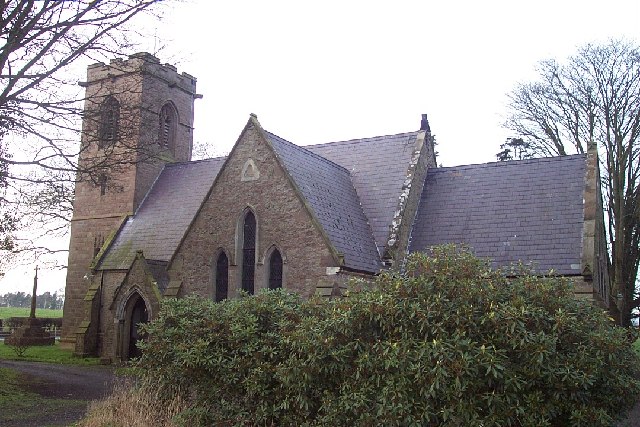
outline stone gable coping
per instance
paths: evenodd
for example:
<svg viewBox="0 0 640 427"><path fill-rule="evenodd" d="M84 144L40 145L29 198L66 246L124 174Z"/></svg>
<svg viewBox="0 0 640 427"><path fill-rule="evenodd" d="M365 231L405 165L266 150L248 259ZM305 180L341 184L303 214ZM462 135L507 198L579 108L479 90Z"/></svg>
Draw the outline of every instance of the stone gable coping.
<svg viewBox="0 0 640 427"><path fill-rule="evenodd" d="M154 297L156 302L161 301L162 295L159 290L155 279L142 251L137 251L136 255L127 269L127 273L120 284L115 290L111 299L110 310L118 310L115 304L126 302L120 300L119 296L121 296L123 291L130 293L133 290L138 290L141 296ZM128 283L130 276L135 273L135 266L139 264L145 278L145 283L130 285L128 290L124 288ZM141 288L147 286L152 291L152 295L150 295ZM155 313L149 311L149 318L153 318ZM153 304L147 304L148 308L151 308Z"/></svg>
<svg viewBox="0 0 640 427"><path fill-rule="evenodd" d="M429 152L433 153L433 140L429 131L422 130L417 133L413 154L408 164L405 178L398 198L397 207L389 227L389 235L384 256L385 260L392 265L398 265L406 257L410 235L416 216L420 198L423 190L425 177L428 170ZM422 120L426 121L426 114ZM425 127L429 127L427 121Z"/></svg>

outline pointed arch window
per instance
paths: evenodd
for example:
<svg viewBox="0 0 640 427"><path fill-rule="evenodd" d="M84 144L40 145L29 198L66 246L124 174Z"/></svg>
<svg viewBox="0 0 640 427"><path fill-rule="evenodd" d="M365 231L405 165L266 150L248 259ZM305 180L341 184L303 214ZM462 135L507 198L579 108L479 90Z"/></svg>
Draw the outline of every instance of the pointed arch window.
<svg viewBox="0 0 640 427"><path fill-rule="evenodd" d="M254 214L250 211L245 214L243 223L242 268L242 289L250 294L254 294L255 262L256 240L256 220Z"/></svg>
<svg viewBox="0 0 640 427"><path fill-rule="evenodd" d="M113 96L109 96L102 104L100 110L100 122L98 146L102 148L112 145L116 142L118 135L118 128L120 112L120 104Z"/></svg>
<svg viewBox="0 0 640 427"><path fill-rule="evenodd" d="M172 103L169 102L164 104L160 111L159 132L159 137L158 141L161 146L173 150L175 143L177 124L177 113L175 108Z"/></svg>
<svg viewBox="0 0 640 427"><path fill-rule="evenodd" d="M216 264L215 301L218 302L228 298L228 258L225 252L221 252L218 257Z"/></svg>
<svg viewBox="0 0 640 427"><path fill-rule="evenodd" d="M283 266L283 260L281 255L278 249L274 249L269 258L269 279L268 283L269 289L277 289L282 288Z"/></svg>

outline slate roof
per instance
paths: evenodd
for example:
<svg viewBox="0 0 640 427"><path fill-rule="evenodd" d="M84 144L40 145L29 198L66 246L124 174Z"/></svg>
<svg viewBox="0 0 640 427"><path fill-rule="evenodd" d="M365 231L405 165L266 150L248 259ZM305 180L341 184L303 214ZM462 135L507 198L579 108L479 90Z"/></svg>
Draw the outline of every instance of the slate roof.
<svg viewBox="0 0 640 427"><path fill-rule="evenodd" d="M342 166L350 172L352 181L360 199L362 207L371 227L376 242L381 254L385 248L394 213L397 208L402 187L413 153L418 132L407 133L323 144L319 145L305 146L306 149Z"/></svg>
<svg viewBox="0 0 640 427"><path fill-rule="evenodd" d="M580 274L583 218L583 194L585 183L586 155L573 155L569 156L430 169L427 174L420 205L412 233L410 251L421 251L438 244L449 243L466 243L472 247L477 256L494 259L494 266L504 266L517 261L532 261L540 273L553 268L561 275Z"/></svg>
<svg viewBox="0 0 640 427"><path fill-rule="evenodd" d="M583 216L583 197L586 155L560 157L429 169L411 237L410 251L419 251L441 243L466 243L472 247L476 255L493 259L496 266L503 266L520 260L534 262L540 272L553 268L563 275L580 274ZM336 250L344 256L345 266L354 270L376 272L382 267L379 254L384 250L389 230L419 133L415 132L300 147L266 131L266 137ZM161 263L169 261L209 190L226 158L166 165L136 213L125 223L99 265L99 269L129 269L137 250L143 250L146 259Z"/></svg>
<svg viewBox="0 0 640 427"><path fill-rule="evenodd" d="M125 270L130 267L137 250L142 250L146 260L169 261L200 206L225 160L224 157L206 160L171 164L166 165L135 214L129 218L120 231L98 268L104 270Z"/></svg>
<svg viewBox="0 0 640 427"><path fill-rule="evenodd" d="M353 184L348 170L329 160L291 143L271 133L265 132L276 154L282 162L326 233L331 243L338 252L344 255L345 266L359 271L378 272L382 266L372 232Z"/></svg>

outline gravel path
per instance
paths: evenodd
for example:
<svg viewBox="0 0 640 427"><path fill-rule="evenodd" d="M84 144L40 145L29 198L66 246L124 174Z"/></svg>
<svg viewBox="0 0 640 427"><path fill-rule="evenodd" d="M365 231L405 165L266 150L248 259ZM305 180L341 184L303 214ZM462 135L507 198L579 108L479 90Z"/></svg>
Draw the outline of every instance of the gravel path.
<svg viewBox="0 0 640 427"><path fill-rule="evenodd" d="M630 412L625 419L616 425L616 427L640 427L640 401L638 401L635 406Z"/></svg>
<svg viewBox="0 0 640 427"><path fill-rule="evenodd" d="M117 379L111 367L97 366L85 367L81 366L61 365L33 362L8 361L0 360L0 367L12 369L20 374L20 386L26 391L35 393L47 399L61 399L69 403L52 406L50 405L31 406L28 414L23 414L13 420L3 420L3 427L67 426L79 420L84 416L89 402L104 397L110 393Z"/></svg>

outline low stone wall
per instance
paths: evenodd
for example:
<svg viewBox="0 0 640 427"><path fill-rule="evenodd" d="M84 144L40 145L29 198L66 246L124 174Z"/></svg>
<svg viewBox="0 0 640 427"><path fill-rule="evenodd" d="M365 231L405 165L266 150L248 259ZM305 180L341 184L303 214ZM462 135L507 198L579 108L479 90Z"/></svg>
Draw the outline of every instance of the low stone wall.
<svg viewBox="0 0 640 427"><path fill-rule="evenodd" d="M62 325L62 318L57 318L37 317L36 320L40 325L46 329L61 329ZM0 321L0 328L3 326L13 329L20 327L27 323L29 317L11 317L4 320L4 326Z"/></svg>
<svg viewBox="0 0 640 427"><path fill-rule="evenodd" d="M4 320L0 319L0 339L5 338L18 328L27 324L29 317L11 317ZM53 336L57 338L61 337L62 327L62 318L49 318L44 317L40 318L36 318L36 322L43 328Z"/></svg>
<svg viewBox="0 0 640 427"><path fill-rule="evenodd" d="M55 345L55 337L47 330L43 326L43 320L36 318L25 318L20 326L12 330L11 335L4 340L6 345L21 346L38 346Z"/></svg>

